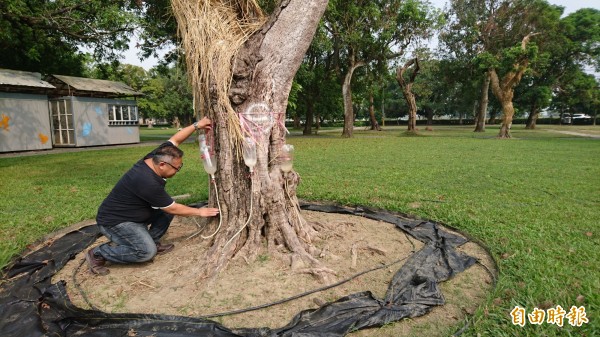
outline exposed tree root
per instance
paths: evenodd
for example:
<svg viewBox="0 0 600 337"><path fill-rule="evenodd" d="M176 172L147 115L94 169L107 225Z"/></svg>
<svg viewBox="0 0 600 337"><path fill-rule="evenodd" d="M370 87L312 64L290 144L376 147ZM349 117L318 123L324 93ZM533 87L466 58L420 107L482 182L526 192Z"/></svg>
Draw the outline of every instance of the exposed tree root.
<svg viewBox="0 0 600 337"><path fill-rule="evenodd" d="M366 245L361 241L354 243L351 248L352 264L352 269L356 268L358 260L358 254L360 250L364 250L369 251L376 254L386 256L387 252L384 250L368 245ZM360 245L363 244L362 246Z"/></svg>
<svg viewBox="0 0 600 337"><path fill-rule="evenodd" d="M297 273L306 274L310 274L317 278L321 283L325 284L329 284L334 282L335 280L335 276L337 276L336 272L328 268L324 267L319 267L321 268L309 268L301 269L294 271Z"/></svg>

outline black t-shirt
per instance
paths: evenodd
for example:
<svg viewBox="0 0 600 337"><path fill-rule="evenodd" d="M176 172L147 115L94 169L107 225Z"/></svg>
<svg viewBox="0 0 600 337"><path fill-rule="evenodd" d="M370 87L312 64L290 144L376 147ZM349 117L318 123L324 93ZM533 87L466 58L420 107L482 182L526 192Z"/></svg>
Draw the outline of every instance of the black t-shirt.
<svg viewBox="0 0 600 337"><path fill-rule="evenodd" d="M123 222L148 223L156 209L164 208L173 204L173 200L165 190L166 180L159 176L149 167L145 164L144 159L151 158L157 149L167 145L174 145L170 142L166 142L137 162L130 170L123 175L103 202L99 208L96 219L97 223L104 226L113 226Z"/></svg>

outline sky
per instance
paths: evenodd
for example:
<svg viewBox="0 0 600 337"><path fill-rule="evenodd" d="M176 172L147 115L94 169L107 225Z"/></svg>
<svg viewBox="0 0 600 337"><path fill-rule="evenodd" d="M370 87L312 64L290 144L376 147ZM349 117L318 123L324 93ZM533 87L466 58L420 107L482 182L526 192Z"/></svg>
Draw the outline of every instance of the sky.
<svg viewBox="0 0 600 337"><path fill-rule="evenodd" d="M594 8L600 10L600 0L547 0L549 3L565 7L564 16L583 8ZM139 51L135 47L137 40L132 40L130 44L130 49L124 54L125 58L121 60L124 63L140 66L147 70L156 65L158 60L155 58L146 59L142 61L138 56ZM445 0L429 0L433 5L439 8L443 8L447 1Z"/></svg>

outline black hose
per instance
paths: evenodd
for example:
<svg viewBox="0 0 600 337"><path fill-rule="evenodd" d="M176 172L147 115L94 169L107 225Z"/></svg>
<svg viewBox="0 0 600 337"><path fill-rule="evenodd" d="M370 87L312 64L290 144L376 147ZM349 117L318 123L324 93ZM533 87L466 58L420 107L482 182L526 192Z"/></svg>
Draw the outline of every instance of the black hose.
<svg viewBox="0 0 600 337"><path fill-rule="evenodd" d="M360 272L348 278L330 285L319 288L302 293L277 301L248 308L230 311L226 312L200 316L197 318L205 319L225 316L243 313L257 310L277 305L297 299L314 293L330 289L336 287L340 285L348 282L360 276L370 272L389 267L393 265L401 262L407 259L408 257L404 258L384 265ZM414 249L411 253L415 253Z"/></svg>

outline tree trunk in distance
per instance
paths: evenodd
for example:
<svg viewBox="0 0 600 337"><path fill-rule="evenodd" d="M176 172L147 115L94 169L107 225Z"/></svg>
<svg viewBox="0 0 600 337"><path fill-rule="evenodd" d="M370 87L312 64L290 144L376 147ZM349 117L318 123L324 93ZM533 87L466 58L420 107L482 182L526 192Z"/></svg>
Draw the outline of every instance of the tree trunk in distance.
<svg viewBox="0 0 600 337"><path fill-rule="evenodd" d="M498 99L501 105L503 114L502 119L501 127L497 138L511 138L510 130L512 125L512 121L514 113L514 107L512 101L514 93L514 88L509 85L501 85L497 74L495 70L491 68L490 75L492 90L494 94ZM505 78L502 82L507 82Z"/></svg>
<svg viewBox="0 0 600 337"><path fill-rule="evenodd" d="M369 109L369 113L371 126L370 130L374 130L381 131L381 128L375 117L374 106L374 99L373 94L371 91L369 94L369 103L370 101Z"/></svg>
<svg viewBox="0 0 600 337"><path fill-rule="evenodd" d="M353 74L356 69L364 65L364 62L355 62L355 55L351 51L350 62L350 66L344 78L342 88L344 107L344 125L342 135L342 137L350 138L353 136L354 120L354 114L352 100L352 96L351 83Z"/></svg>
<svg viewBox="0 0 600 337"><path fill-rule="evenodd" d="M419 71L419 64L417 58L413 58L405 63L404 66L397 67L396 78L398 83L407 102L408 108L409 108L407 133L417 134L416 125L416 115L417 109L415 96L412 90L412 86ZM404 72L414 65L413 71L408 81L404 80Z"/></svg>
<svg viewBox="0 0 600 337"><path fill-rule="evenodd" d="M300 117L296 115L294 115L293 120L293 124L295 129L299 129L301 126L301 124Z"/></svg>
<svg viewBox="0 0 600 337"><path fill-rule="evenodd" d="M480 100L479 109L478 114L476 119L477 123L474 132L485 132L485 121L487 109L489 102L489 97L490 75L488 71L484 76L484 80L482 86Z"/></svg>
<svg viewBox="0 0 600 337"><path fill-rule="evenodd" d="M314 117L314 105L312 100L308 99L307 98L306 105L307 109L306 114L306 118L304 127L303 131L303 135L310 135L312 132L312 126Z"/></svg>
<svg viewBox="0 0 600 337"><path fill-rule="evenodd" d="M539 116L540 110L538 106L534 103L531 108L531 110L526 123L526 129L530 129L532 130L536 129L537 120Z"/></svg>
<svg viewBox="0 0 600 337"><path fill-rule="evenodd" d="M499 101L502 107L503 114L502 119L502 124L497 138L511 138L510 129L511 129L514 113L513 99L514 93L514 89L519 83L524 73L527 69L530 61L526 58L523 58L514 64L512 70L508 71L501 80L494 68L490 68L490 75L492 91ZM525 50L531 36L535 35L535 33L530 33L524 37L521 43L521 49Z"/></svg>
<svg viewBox="0 0 600 337"><path fill-rule="evenodd" d="M317 113L316 116L315 121L316 119L315 135L318 134L319 131L321 127L321 117L319 113Z"/></svg>
<svg viewBox="0 0 600 337"><path fill-rule="evenodd" d="M427 131L433 131L433 121L434 111L432 108L428 107L424 109L426 113L427 120L426 125L427 125L426 128Z"/></svg>

